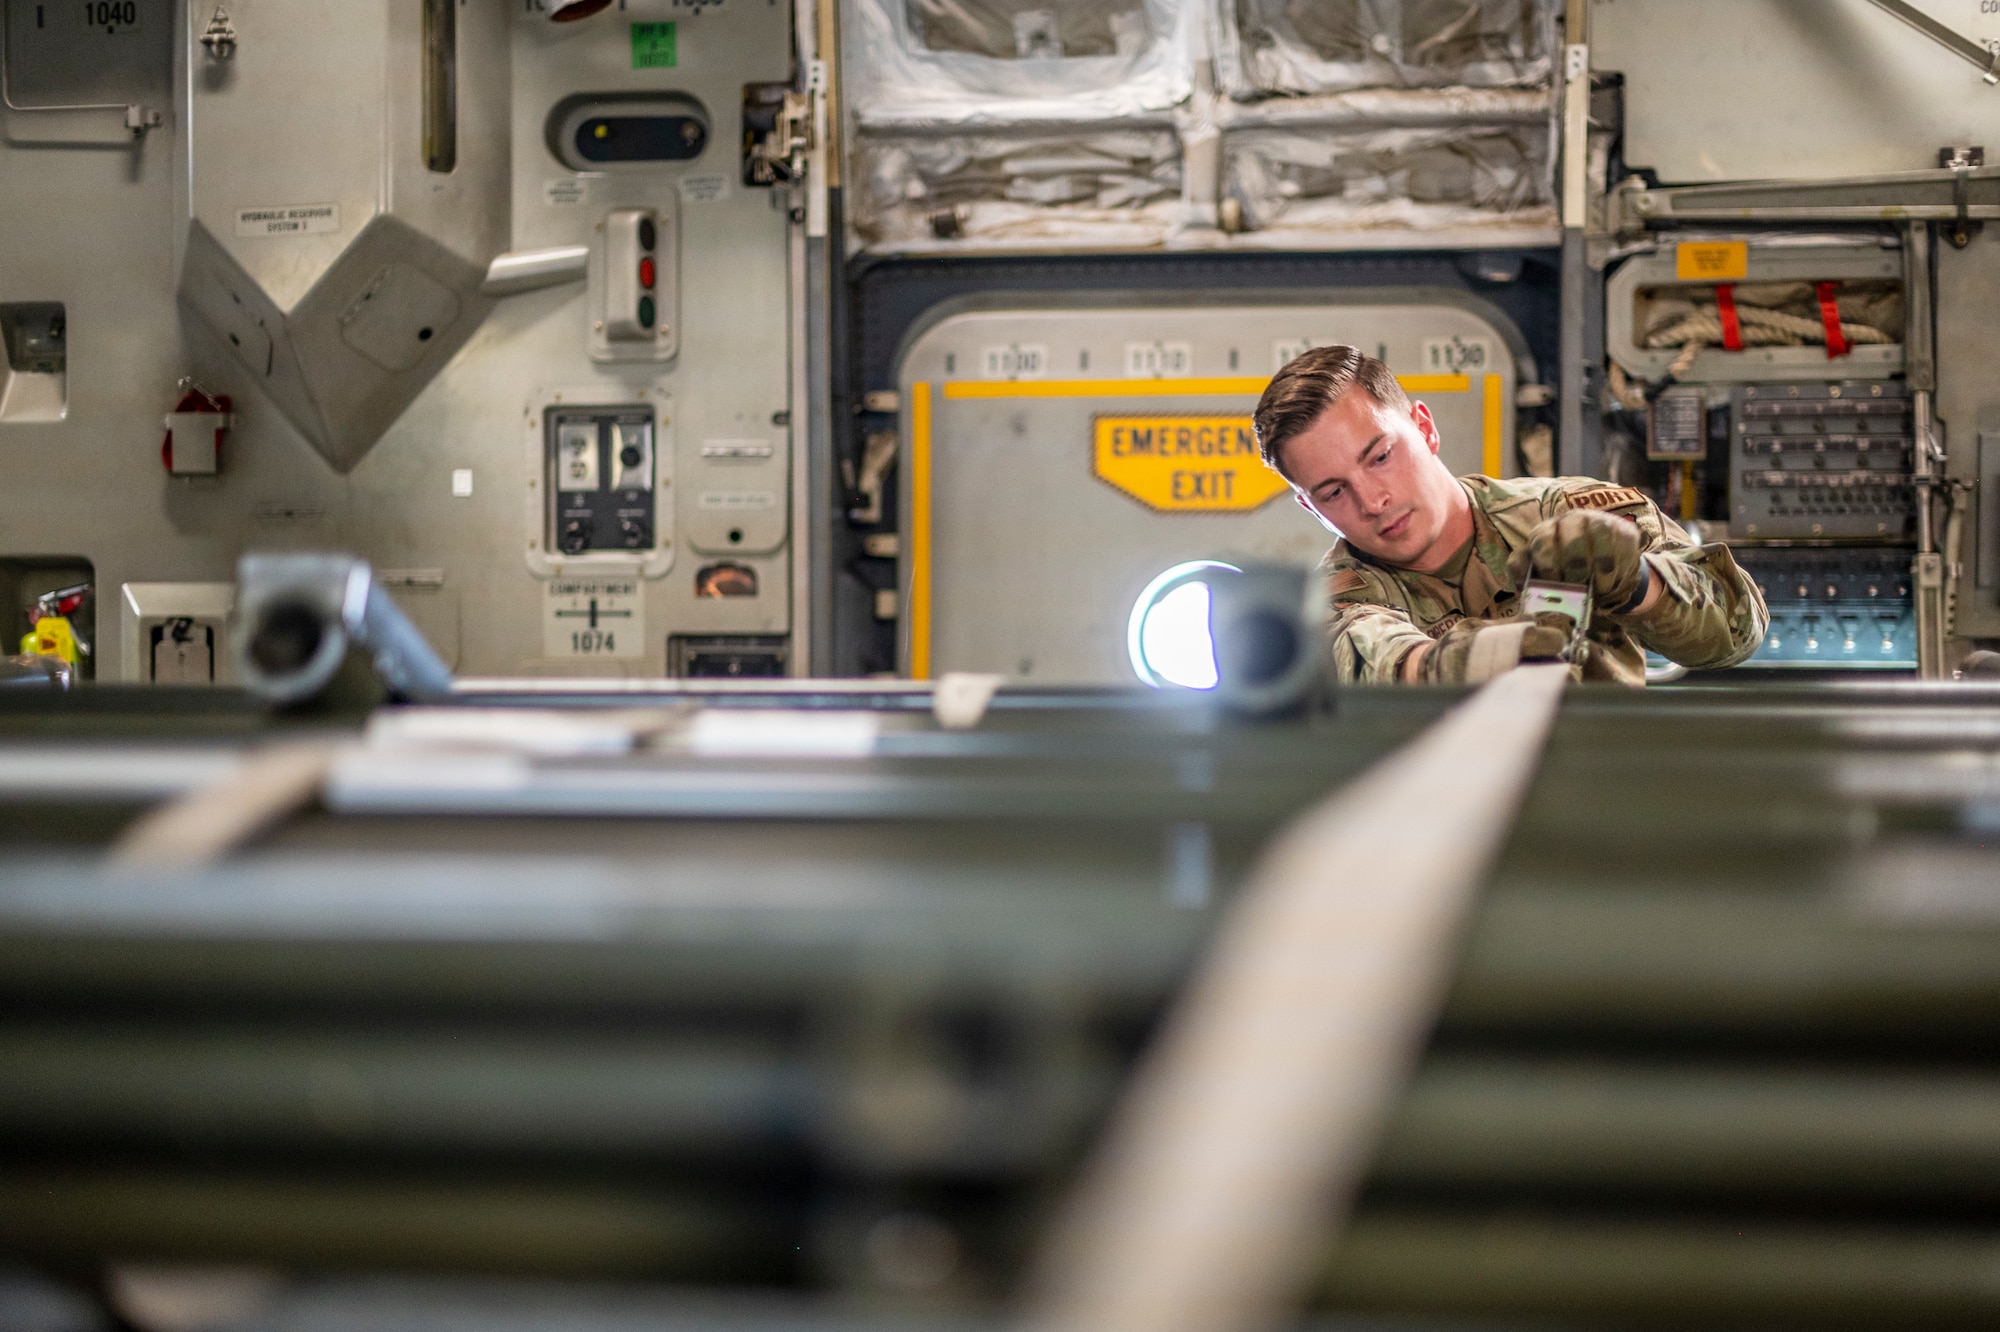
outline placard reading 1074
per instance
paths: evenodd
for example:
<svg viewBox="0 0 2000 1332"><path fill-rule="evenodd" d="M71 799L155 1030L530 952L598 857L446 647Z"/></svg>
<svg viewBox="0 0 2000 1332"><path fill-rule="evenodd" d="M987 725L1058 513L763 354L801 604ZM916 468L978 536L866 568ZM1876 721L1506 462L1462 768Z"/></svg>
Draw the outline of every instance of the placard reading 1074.
<svg viewBox="0 0 2000 1332"><path fill-rule="evenodd" d="M643 655L645 632L638 582L630 577L583 577L557 576L546 585L544 623L544 655L553 658L633 658Z"/></svg>
<svg viewBox="0 0 2000 1332"><path fill-rule="evenodd" d="M1491 341L1481 338L1455 336L1422 339L1419 373L1429 375L1465 375L1490 373L1495 367Z"/></svg>

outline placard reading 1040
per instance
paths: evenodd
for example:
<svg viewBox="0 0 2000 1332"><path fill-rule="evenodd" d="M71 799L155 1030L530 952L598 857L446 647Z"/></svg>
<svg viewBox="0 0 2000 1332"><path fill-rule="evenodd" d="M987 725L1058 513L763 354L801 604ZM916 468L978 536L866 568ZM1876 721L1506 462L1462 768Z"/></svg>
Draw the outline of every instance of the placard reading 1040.
<svg viewBox="0 0 2000 1332"><path fill-rule="evenodd" d="M109 33L121 28L129 28L138 24L138 0L86 0L81 7L86 26L105 28Z"/></svg>
<svg viewBox="0 0 2000 1332"><path fill-rule="evenodd" d="M634 658L642 655L645 636L638 582L630 577L557 577L549 581L545 593L544 655L553 658Z"/></svg>
<svg viewBox="0 0 2000 1332"><path fill-rule="evenodd" d="M1490 341L1482 338L1467 338L1454 335L1449 337L1429 338L1422 340L1419 373L1451 375L1486 374L1494 369L1494 359Z"/></svg>

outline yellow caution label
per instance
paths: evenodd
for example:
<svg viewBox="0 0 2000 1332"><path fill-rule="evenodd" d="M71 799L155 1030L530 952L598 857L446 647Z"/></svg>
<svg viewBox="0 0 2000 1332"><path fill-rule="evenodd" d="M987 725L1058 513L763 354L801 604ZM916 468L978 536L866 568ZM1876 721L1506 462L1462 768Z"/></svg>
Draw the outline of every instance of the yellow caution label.
<svg viewBox="0 0 2000 1332"><path fill-rule="evenodd" d="M1676 277L1683 281L1736 281L1748 276L1748 248L1746 242L1734 241L1716 242L1684 242L1676 245Z"/></svg>
<svg viewBox="0 0 2000 1332"><path fill-rule="evenodd" d="M1289 488L1284 479L1261 462L1249 416L1099 416L1094 419L1093 470L1099 478L1151 508L1168 512L1221 512L1253 510Z"/></svg>
<svg viewBox="0 0 2000 1332"><path fill-rule="evenodd" d="M72 627L68 619L60 616L44 616L37 620L34 627L21 641L22 655L42 655L55 657L75 667L80 663L80 650Z"/></svg>

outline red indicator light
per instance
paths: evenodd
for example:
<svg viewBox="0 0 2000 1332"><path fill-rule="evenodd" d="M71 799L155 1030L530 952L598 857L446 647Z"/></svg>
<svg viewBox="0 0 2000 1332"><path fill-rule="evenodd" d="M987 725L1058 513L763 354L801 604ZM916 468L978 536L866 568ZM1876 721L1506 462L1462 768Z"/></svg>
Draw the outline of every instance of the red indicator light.
<svg viewBox="0 0 2000 1332"><path fill-rule="evenodd" d="M639 263L639 282L642 288L649 289L654 288L656 275L655 262L652 258L642 258Z"/></svg>

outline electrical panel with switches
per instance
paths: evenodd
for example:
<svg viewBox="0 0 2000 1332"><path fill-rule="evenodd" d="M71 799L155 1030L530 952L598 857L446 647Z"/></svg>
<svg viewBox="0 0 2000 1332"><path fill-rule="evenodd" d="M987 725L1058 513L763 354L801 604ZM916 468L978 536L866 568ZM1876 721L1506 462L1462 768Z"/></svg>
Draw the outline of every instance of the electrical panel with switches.
<svg viewBox="0 0 2000 1332"><path fill-rule="evenodd" d="M654 471L656 419L650 406L553 408L546 413L549 513L548 547L567 556L595 551L650 552L657 544Z"/></svg>

